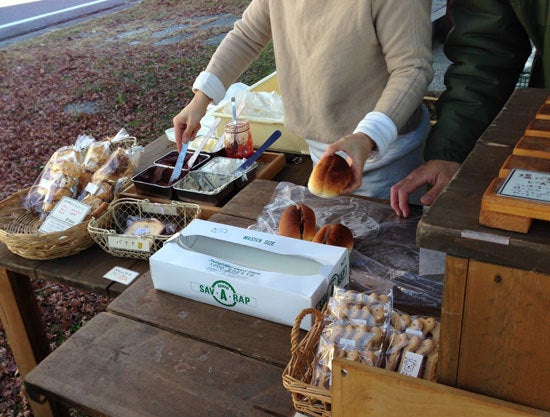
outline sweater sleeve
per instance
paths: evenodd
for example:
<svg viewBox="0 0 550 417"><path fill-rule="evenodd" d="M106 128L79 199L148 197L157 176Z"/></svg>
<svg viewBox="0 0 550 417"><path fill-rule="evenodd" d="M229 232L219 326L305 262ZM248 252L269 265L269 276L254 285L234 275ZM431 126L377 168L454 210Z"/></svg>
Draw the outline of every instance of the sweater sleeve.
<svg viewBox="0 0 550 417"><path fill-rule="evenodd" d="M447 56L452 62L445 75L446 90L438 100L438 121L429 135L425 150L426 160L436 159L463 162L474 146L477 140L502 108L514 89L520 74L531 51L531 46L528 36L507 1L497 0L454 0L450 6L451 17L454 25L448 36L444 49Z"/></svg>
<svg viewBox="0 0 550 417"><path fill-rule="evenodd" d="M244 12L242 18L236 22L233 29L226 35L213 55L205 71L213 74L220 80L226 89L238 78L259 55L268 44L271 39L271 27L268 0L252 0Z"/></svg>
<svg viewBox="0 0 550 417"><path fill-rule="evenodd" d="M392 119L399 130L403 127L409 118L422 102L423 97L433 77L431 45L431 2L427 0L373 0L373 17L380 46L384 55L389 76L388 81L373 111L383 113Z"/></svg>

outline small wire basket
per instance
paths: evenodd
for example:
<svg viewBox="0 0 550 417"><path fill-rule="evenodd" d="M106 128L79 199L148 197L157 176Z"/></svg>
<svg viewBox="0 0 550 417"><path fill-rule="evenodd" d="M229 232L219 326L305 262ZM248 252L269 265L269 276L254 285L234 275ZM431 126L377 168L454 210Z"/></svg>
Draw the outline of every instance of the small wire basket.
<svg viewBox="0 0 550 417"><path fill-rule="evenodd" d="M139 199L123 198L113 202L107 211L99 217L92 219L88 225L88 231L93 240L104 250L114 256L142 259L147 259L160 248L173 234L168 231L176 232L182 229L200 214L202 208L197 204L183 202L157 203ZM135 235L131 234L125 234L129 224L137 219L156 220L167 226L165 234L158 234L148 233Z"/></svg>

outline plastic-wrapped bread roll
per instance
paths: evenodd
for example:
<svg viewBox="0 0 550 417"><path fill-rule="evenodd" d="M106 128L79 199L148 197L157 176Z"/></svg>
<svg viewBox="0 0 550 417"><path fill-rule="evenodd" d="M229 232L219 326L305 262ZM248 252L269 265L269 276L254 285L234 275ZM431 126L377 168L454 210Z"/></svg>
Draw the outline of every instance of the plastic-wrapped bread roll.
<svg viewBox="0 0 550 417"><path fill-rule="evenodd" d="M352 172L351 168L344 158L335 154L322 158L315 166L310 175L308 183L308 188L311 193L320 197L327 198L337 197L345 188L352 178Z"/></svg>
<svg viewBox="0 0 550 417"><path fill-rule="evenodd" d="M312 240L313 242L336 246L344 247L351 251L354 245L354 239L353 234L350 229L345 226L341 224L326 224L319 229L315 235Z"/></svg>
<svg viewBox="0 0 550 417"><path fill-rule="evenodd" d="M293 205L286 207L283 211L280 218L278 231L279 235L299 239L311 241L315 235L316 229L316 220L314 211L308 206L304 204L293 204Z"/></svg>

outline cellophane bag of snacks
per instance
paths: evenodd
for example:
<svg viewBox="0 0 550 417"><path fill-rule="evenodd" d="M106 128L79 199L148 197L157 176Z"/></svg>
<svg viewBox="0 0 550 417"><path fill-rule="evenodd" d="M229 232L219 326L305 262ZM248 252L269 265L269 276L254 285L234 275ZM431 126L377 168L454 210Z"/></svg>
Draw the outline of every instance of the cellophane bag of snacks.
<svg viewBox="0 0 550 417"><path fill-rule="evenodd" d="M389 331L392 309L392 289L376 292L364 293L351 290L346 290L336 287L332 296L328 302L324 328L321 335L314 364L314 370L311 385L321 386L330 389L332 378L332 360L336 357L360 362L372 366L380 366L383 362L383 349Z"/></svg>
<svg viewBox="0 0 550 417"><path fill-rule="evenodd" d="M397 372L410 376L435 381L439 351L439 342L440 322L436 317L430 316L410 315L394 309L392 315L388 343L384 356L384 369Z"/></svg>

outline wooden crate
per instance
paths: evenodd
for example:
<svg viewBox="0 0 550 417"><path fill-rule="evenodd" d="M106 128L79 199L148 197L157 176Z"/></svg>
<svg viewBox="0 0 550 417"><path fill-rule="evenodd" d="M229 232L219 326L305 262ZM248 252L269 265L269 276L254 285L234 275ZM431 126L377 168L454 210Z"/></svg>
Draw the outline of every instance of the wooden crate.
<svg viewBox="0 0 550 417"><path fill-rule="evenodd" d="M466 416L491 417L550 416L549 412L523 406L440 384L406 376L400 374L342 359L333 359L332 417L365 417L380 416L403 417L462 417Z"/></svg>

